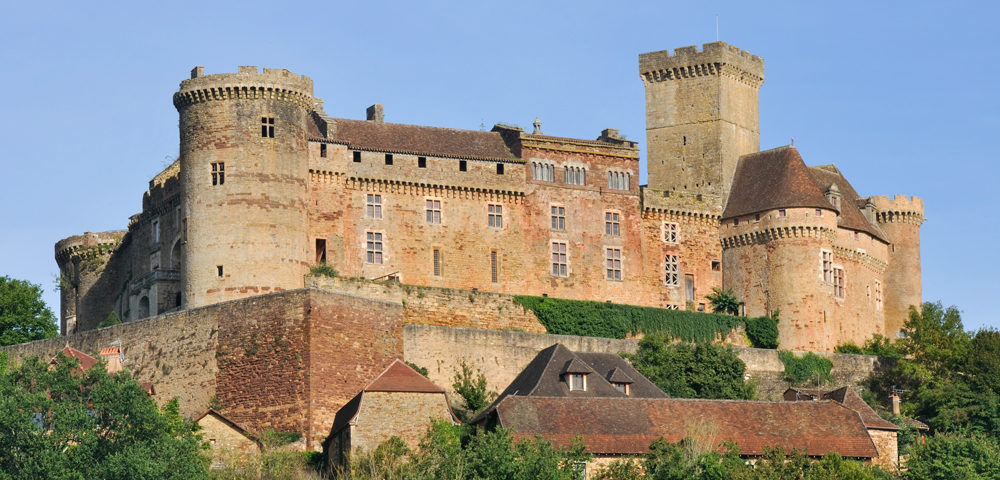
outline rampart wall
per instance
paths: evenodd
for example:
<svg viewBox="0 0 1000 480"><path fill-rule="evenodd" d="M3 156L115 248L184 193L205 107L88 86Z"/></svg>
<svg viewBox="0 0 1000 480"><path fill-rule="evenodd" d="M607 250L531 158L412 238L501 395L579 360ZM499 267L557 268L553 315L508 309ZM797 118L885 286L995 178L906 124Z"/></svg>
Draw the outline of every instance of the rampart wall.
<svg viewBox="0 0 1000 480"><path fill-rule="evenodd" d="M428 369L430 379L448 390L451 401L462 401L452 390L453 378L462 361L484 373L491 391L501 392L534 357L538 351L558 342L575 351L613 353L635 353L639 341L631 339L615 339L459 328L450 328L420 325L406 325L403 329L403 348L405 360ZM784 368L775 350L734 347L740 358L746 363L749 377L758 382L758 391L760 399L779 401L787 385L782 379ZM880 366L878 358L873 356L817 353L833 360L833 383L837 385L857 385Z"/></svg>

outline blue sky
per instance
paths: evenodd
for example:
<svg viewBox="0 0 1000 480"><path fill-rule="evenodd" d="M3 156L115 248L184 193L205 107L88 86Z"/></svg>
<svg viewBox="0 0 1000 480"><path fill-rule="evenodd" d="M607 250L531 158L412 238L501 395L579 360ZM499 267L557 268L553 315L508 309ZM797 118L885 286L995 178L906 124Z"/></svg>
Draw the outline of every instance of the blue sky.
<svg viewBox="0 0 1000 480"><path fill-rule="evenodd" d="M720 39L764 57L766 77L760 96L761 147L768 148L794 142L809 165L836 163L862 195L907 194L924 198L927 220L922 229L924 299L960 307L967 328L1000 327L993 303L1000 265L997 249L1000 170L992 143L1000 133L1000 98L996 86L1000 73L1000 34L994 24L1000 9L995 3L867 2L377 2L174 2L9 2L0 21L6 40L0 51L0 141L3 145L0 183L0 274L43 284L49 306L58 311L53 243L69 235L126 228L129 216L138 212L147 181L178 154L177 116L170 97L194 65L205 65L207 73L232 72L239 64L284 68L311 76L329 115L361 119L368 104L384 103L387 121L471 129L509 122L527 128L539 116L546 134L594 139L603 128L613 127L645 146L643 91L637 72L637 54L715 41L718 14Z"/></svg>

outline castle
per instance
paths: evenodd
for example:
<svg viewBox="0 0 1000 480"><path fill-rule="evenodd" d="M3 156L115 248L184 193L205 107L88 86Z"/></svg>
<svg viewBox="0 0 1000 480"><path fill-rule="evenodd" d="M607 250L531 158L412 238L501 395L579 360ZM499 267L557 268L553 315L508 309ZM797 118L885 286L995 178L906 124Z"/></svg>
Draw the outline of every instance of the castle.
<svg viewBox="0 0 1000 480"><path fill-rule="evenodd" d="M721 42L639 55L639 72L646 91L648 185L639 185L639 146L609 127L594 140L545 136L537 120L531 134L515 126L497 125L489 132L386 123L381 104L368 108L366 121L329 117L309 78L280 69L240 67L237 73L207 75L197 66L172 97L180 117L180 157L150 181L141 212L132 217L126 231L84 234L59 241L54 249L61 273L61 326L64 334L95 329L112 311L126 322L305 286L303 278L316 263L327 263L342 276L397 280L404 284L506 294L528 294L705 311L713 287L733 290L748 316L780 313L780 345L786 349L829 350L846 340L860 343L875 333L892 335L901 329L909 306L921 304L919 228L923 220L922 200L914 197L859 196L835 166L807 167L792 145L759 152L758 92L764 80L763 59Z"/></svg>

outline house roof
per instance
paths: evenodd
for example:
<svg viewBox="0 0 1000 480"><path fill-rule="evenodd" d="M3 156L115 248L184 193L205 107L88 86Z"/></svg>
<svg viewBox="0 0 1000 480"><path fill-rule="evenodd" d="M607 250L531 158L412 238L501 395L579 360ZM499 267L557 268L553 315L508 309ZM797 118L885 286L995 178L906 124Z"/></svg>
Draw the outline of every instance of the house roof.
<svg viewBox="0 0 1000 480"><path fill-rule="evenodd" d="M865 203L835 165L811 167L806 166L797 150L790 145L742 156L737 166L727 204L722 216L725 219L781 208L819 208L834 211L838 211L827 199L825 193L834 184L840 192L841 197L838 226L852 230L865 232L883 241L887 238L884 232L877 226L868 221L860 209Z"/></svg>
<svg viewBox="0 0 1000 480"><path fill-rule="evenodd" d="M346 144L350 149L459 158L508 161L517 160L498 132L456 129L338 118L331 118L327 127L327 134L325 140ZM321 137L318 127L311 135Z"/></svg>
<svg viewBox="0 0 1000 480"><path fill-rule="evenodd" d="M648 398L578 398L523 396L508 396L496 405L495 412L500 426L511 429L516 438L540 436L559 445L568 445L574 436L581 435L587 450L593 454L632 455L645 453L653 441L661 436L671 442L678 442L685 437L706 434L714 436L718 445L728 440L735 441L743 456L761 456L766 448L780 447L787 452L798 450L810 456L820 456L834 451L845 457L872 458L877 456L877 451L859 415L852 410L834 402L758 402L754 401Z"/></svg>
<svg viewBox="0 0 1000 480"><path fill-rule="evenodd" d="M857 412L867 428L885 430L899 430L900 427L880 417L858 394L848 387L844 386L834 390L788 388L783 396L786 401L825 400L836 402Z"/></svg>
<svg viewBox="0 0 1000 480"><path fill-rule="evenodd" d="M817 186L797 150L791 145L741 156L737 166L727 204L722 217L725 219L773 209L793 207L811 207L835 210Z"/></svg>
<svg viewBox="0 0 1000 480"><path fill-rule="evenodd" d="M87 370L97 363L97 359L83 352L71 347L67 344L62 351L63 354L68 357L74 358L78 361L80 370L83 371ZM58 357L54 357L50 360L50 364L55 364Z"/></svg>
<svg viewBox="0 0 1000 480"><path fill-rule="evenodd" d="M474 418L470 423L476 423L506 396L585 397L606 397L625 398L625 394L616 390L610 382L613 375L620 379L624 376L630 378L629 396L641 398L665 398L665 394L618 355L609 353L573 352L559 342L540 351L497 398L492 405ZM576 390L570 391L562 376L565 373L590 373L587 377L586 390Z"/></svg>
<svg viewBox="0 0 1000 480"><path fill-rule="evenodd" d="M235 422L215 410L210 408L199 415L192 421L195 423L199 423L205 417L210 415L214 417L247 438L259 444L260 444L260 440L251 434L244 428Z"/></svg>
<svg viewBox="0 0 1000 480"><path fill-rule="evenodd" d="M366 392L392 392L415 393L436 393L445 394L445 390L435 384L400 360L396 358L378 377L336 412L330 435L337 433L355 419L359 413L363 397Z"/></svg>

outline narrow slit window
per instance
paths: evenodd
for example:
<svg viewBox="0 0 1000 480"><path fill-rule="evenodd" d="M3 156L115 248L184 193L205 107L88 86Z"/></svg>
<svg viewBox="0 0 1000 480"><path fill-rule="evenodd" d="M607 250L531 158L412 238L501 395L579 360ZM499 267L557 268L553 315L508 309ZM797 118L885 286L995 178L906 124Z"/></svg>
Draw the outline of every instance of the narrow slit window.
<svg viewBox="0 0 1000 480"><path fill-rule="evenodd" d="M499 274L498 255L497 251L490 251L491 273L491 283L497 283Z"/></svg>
<svg viewBox="0 0 1000 480"><path fill-rule="evenodd" d="M217 276L221 278L224 274L224 269L222 265L217 265Z"/></svg>
<svg viewBox="0 0 1000 480"><path fill-rule="evenodd" d="M324 157L323 158L327 157L327 145L325 144L320 144L320 157Z"/></svg>
<svg viewBox="0 0 1000 480"><path fill-rule="evenodd" d="M317 238L315 242L315 263L326 263L327 258L326 255L326 239L321 239Z"/></svg>
<svg viewBox="0 0 1000 480"><path fill-rule="evenodd" d="M439 249L433 249L433 276L437 277L441 276L441 255Z"/></svg>

